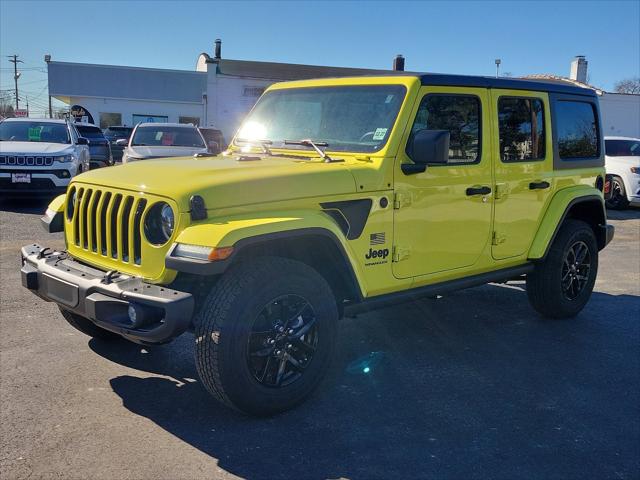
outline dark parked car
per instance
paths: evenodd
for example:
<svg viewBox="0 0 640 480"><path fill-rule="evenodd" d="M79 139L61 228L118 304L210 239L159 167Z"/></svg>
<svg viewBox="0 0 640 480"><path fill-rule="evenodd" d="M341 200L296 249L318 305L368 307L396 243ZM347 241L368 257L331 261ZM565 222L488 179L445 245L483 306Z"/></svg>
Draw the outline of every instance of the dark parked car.
<svg viewBox="0 0 640 480"><path fill-rule="evenodd" d="M114 161L121 161L124 147L116 144L117 140L124 139L128 140L133 130L133 127L121 126L111 126L104 130L104 135L109 141L111 148Z"/></svg>
<svg viewBox="0 0 640 480"><path fill-rule="evenodd" d="M206 142L208 148L211 153L217 153L225 150L227 146L224 140L223 134L220 130L208 127L198 127L199 130L203 136Z"/></svg>
<svg viewBox="0 0 640 480"><path fill-rule="evenodd" d="M111 148L109 142L100 128L92 124L86 123L80 123L76 122L75 124L76 128L82 137L87 138L89 142L90 157L89 164L84 166L84 169L90 169L110 166L114 164Z"/></svg>

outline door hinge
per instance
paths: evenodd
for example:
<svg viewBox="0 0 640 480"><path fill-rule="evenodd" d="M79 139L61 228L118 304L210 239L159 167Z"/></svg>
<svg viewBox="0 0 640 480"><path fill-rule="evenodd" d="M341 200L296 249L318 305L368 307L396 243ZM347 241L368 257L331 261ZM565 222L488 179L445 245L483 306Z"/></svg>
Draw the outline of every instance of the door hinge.
<svg viewBox="0 0 640 480"><path fill-rule="evenodd" d="M495 189L494 198L498 199L502 198L507 195L508 191L508 184L504 183L498 183L495 185Z"/></svg>
<svg viewBox="0 0 640 480"><path fill-rule="evenodd" d="M411 198L410 194L406 193L396 192L394 194L394 199L393 203L394 209L399 209L407 206L411 204Z"/></svg>
<svg viewBox="0 0 640 480"><path fill-rule="evenodd" d="M500 232L494 230L492 240L492 245L497 245L501 244L505 242L507 238L506 235Z"/></svg>
<svg viewBox="0 0 640 480"><path fill-rule="evenodd" d="M409 257L410 255L410 249L406 248L403 248L396 246L393 247L392 261L394 262L398 262Z"/></svg>

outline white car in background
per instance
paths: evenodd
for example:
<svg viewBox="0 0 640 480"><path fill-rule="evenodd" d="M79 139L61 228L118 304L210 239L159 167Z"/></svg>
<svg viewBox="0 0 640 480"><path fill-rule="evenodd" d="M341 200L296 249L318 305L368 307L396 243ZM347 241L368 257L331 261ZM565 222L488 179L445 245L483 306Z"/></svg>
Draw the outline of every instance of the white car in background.
<svg viewBox="0 0 640 480"><path fill-rule="evenodd" d="M605 163L606 173L611 176L611 195L609 200L607 200L607 207L614 209L624 209L630 204L640 206L640 138L618 137L605 137Z"/></svg>
<svg viewBox="0 0 640 480"><path fill-rule="evenodd" d="M72 177L81 172L83 163L89 164L90 155L88 140L80 135L74 125L66 120L23 118L9 118L0 122L0 192L4 196L24 194L31 195L61 193L65 191Z"/></svg>
<svg viewBox="0 0 640 480"><path fill-rule="evenodd" d="M139 123L134 129L129 139L117 140L116 144L125 146L122 157L122 163L155 158L177 157L192 156L198 154L207 154L208 150L204 138L198 129L190 124L162 123Z"/></svg>

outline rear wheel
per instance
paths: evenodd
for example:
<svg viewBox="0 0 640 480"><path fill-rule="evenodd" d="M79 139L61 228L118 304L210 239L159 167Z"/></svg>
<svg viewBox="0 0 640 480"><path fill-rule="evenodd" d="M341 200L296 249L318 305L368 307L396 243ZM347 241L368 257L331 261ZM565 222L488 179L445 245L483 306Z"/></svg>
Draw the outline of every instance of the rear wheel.
<svg viewBox="0 0 640 480"><path fill-rule="evenodd" d="M629 204L627 197L626 192L623 181L620 177L612 177L611 182L611 194L610 198L606 202L606 206L611 209L618 210L622 210L627 208Z"/></svg>
<svg viewBox="0 0 640 480"><path fill-rule="evenodd" d="M196 364L199 375L208 391L221 402L244 413L261 416L274 414L291 408L306 399L318 385L328 368L334 347L338 316L336 301L328 284L314 269L300 262L278 257L263 257L239 264L222 277L207 298L198 318L196 328Z"/></svg>
<svg viewBox="0 0 640 480"><path fill-rule="evenodd" d="M101 328L96 325L88 319L69 311L59 307L62 315L71 326L83 333L93 338L96 338L107 341L115 340L121 338L120 335Z"/></svg>
<svg viewBox="0 0 640 480"><path fill-rule="evenodd" d="M582 221L570 219L565 221L553 242L544 261L537 265L534 271L527 276L527 292L530 303L536 310L545 316L552 318L567 318L575 316L583 309L590 297L596 280L598 265L598 250L595 236L590 226Z"/></svg>

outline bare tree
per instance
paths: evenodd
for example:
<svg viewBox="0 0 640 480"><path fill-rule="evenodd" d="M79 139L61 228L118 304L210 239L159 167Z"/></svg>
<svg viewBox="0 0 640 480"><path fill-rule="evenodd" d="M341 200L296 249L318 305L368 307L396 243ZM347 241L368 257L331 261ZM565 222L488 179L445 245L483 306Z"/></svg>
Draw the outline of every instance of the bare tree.
<svg viewBox="0 0 640 480"><path fill-rule="evenodd" d="M636 77L632 78L625 79L620 81L615 84L614 91L617 93L636 94L640 94L640 77Z"/></svg>
<svg viewBox="0 0 640 480"><path fill-rule="evenodd" d="M0 118L9 118L14 117L14 109L12 105L3 101L1 102L0 103Z"/></svg>

